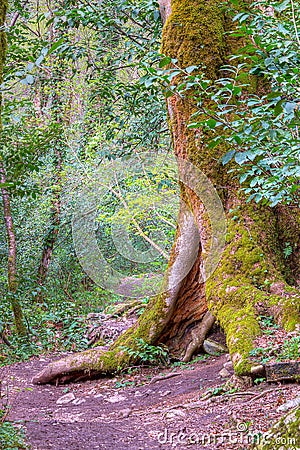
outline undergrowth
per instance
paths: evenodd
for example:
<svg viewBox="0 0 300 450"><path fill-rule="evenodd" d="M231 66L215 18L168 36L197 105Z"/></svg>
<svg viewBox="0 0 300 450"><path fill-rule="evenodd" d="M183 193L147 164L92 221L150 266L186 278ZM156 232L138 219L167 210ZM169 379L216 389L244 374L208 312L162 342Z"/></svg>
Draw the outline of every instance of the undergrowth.
<svg viewBox="0 0 300 450"><path fill-rule="evenodd" d="M8 412L4 409L0 409L0 450L26 450L30 448L26 443L24 430L17 425L9 421L5 420L6 412Z"/></svg>
<svg viewBox="0 0 300 450"><path fill-rule="evenodd" d="M269 361L274 360L278 361L295 360L299 359L300 355L300 336L294 336L284 340L283 344L276 348L272 343L266 347L256 347L250 352L250 356L254 356L259 358L259 360L263 365Z"/></svg>
<svg viewBox="0 0 300 450"><path fill-rule="evenodd" d="M45 297L42 304L34 304L32 297L23 298L22 303L24 315L26 319L28 334L27 338L21 338L16 335L12 319L12 315L9 303L4 300L0 305L0 333L4 332L7 339L11 345L9 346L0 340L0 366L4 366L10 364L20 361L27 360L31 357L41 354L68 351L80 351L88 348L88 341L87 337L88 325L86 318L87 314L93 312L97 313L103 311L109 304L114 303L119 300L118 296L110 294L97 287L94 291L77 292L72 294L71 300L65 296L53 293Z"/></svg>
<svg viewBox="0 0 300 450"><path fill-rule="evenodd" d="M141 338L136 340L135 350L130 347L122 346L121 348L131 356L132 356L138 360L143 364L145 363L153 365L159 364L166 365L169 361L169 354L167 348L163 346L154 346L147 343Z"/></svg>

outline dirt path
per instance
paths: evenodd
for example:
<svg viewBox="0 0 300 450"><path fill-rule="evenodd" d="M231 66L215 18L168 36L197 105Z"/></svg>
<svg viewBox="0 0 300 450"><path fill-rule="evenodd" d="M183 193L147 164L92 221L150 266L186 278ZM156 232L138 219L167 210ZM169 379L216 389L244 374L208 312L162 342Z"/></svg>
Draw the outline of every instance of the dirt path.
<svg viewBox="0 0 300 450"><path fill-rule="evenodd" d="M227 379L222 379L219 373L227 359L226 355L216 358L210 357L207 361L161 371L145 368L136 373L111 379L105 378L86 382L61 386L34 386L31 382L32 377L50 361L46 358L34 359L29 362L17 364L1 369L0 376L3 387L8 389L11 408L9 419L23 424L33 450L89 450L104 449L113 450L174 449L215 449L222 448L239 450L248 448L247 441L252 439L252 432L265 432L281 413L277 411L278 406L299 394L299 385L268 385L264 384L246 389L249 394L222 395L199 401L200 397L210 388L216 388L224 384ZM162 379L153 382L153 377L170 374L173 370L177 375L170 378ZM59 404L65 400L70 402Z"/></svg>

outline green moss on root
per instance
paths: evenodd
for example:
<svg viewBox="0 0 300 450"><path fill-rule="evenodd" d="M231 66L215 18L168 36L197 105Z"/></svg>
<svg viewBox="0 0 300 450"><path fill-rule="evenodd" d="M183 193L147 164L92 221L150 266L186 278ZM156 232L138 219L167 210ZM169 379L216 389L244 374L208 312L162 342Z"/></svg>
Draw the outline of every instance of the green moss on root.
<svg viewBox="0 0 300 450"><path fill-rule="evenodd" d="M253 446L253 450L272 450L295 449L299 448L300 444L300 408L297 408L284 416L267 434L260 444Z"/></svg>

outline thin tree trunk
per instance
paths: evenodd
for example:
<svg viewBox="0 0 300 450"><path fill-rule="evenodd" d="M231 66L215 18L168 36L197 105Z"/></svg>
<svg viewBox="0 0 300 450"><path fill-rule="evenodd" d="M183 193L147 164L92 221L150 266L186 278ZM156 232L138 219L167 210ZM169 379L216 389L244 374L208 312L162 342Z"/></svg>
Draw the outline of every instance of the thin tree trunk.
<svg viewBox="0 0 300 450"><path fill-rule="evenodd" d="M55 176L53 192L52 193L50 221L49 229L45 239L41 259L38 270L38 284L40 288L43 287L47 276L56 240L58 235L61 221L61 174L63 161L62 152L60 148L58 142L58 146L55 150ZM43 296L42 294L42 288L37 296L37 302L41 302Z"/></svg>
<svg viewBox="0 0 300 450"><path fill-rule="evenodd" d="M15 324L17 332L20 336L25 336L27 332L24 320L21 306L16 295L18 286L17 267L17 246L13 220L11 211L9 191L3 186L6 182L6 177L4 165L0 161L0 177L3 208L4 218L7 236L8 252L8 286Z"/></svg>
<svg viewBox="0 0 300 450"><path fill-rule="evenodd" d="M52 192L50 219L49 228L44 241L42 254L37 274L37 282L40 289L36 299L39 304L42 300L43 296L43 288L50 266L56 241L58 235L61 222L61 197L62 181L61 177L63 164L63 156L64 152L63 147L64 143L60 135L54 144L54 176ZM65 118L62 112L64 108L59 89L56 85L63 82L64 67L61 67L54 69L50 79L56 80L52 86L50 97L52 102L53 114L53 120L55 121L60 132L63 136L62 123L68 123L68 109L65 110ZM39 111L41 100L37 94L36 99L36 105ZM51 41L57 38L51 26L50 32L51 34ZM70 92L69 101L71 103L72 94Z"/></svg>
<svg viewBox="0 0 300 450"><path fill-rule="evenodd" d="M18 285L17 272L17 247L13 221L10 203L10 196L8 190L5 188L6 178L5 166L0 159L0 182L2 185L1 189L4 217L7 237L8 249L8 286L15 324L17 332L20 336L26 336L27 332L23 317L22 309L16 295ZM3 66L5 61L6 45L6 36L3 28L5 20L7 7L7 1L3 0L0 0L0 29L1 27L0 36L0 78L1 84L3 77ZM0 111L2 111L2 94L0 97ZM0 132L2 132L2 119L0 116Z"/></svg>

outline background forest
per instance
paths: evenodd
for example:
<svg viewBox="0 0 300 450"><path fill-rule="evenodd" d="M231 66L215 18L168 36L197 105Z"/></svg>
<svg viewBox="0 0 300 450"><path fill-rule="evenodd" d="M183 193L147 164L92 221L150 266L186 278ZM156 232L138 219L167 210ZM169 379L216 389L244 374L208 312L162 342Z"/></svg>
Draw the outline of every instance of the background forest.
<svg viewBox="0 0 300 450"><path fill-rule="evenodd" d="M74 202L79 187L88 183L98 167L106 160L122 157L125 161L132 153L168 151L170 145L163 96L158 86L150 88L140 79L159 59L159 36L161 25L156 3L137 4L104 2L100 10L97 3L41 3L10 4L7 20L8 47L3 80L3 125L1 154L3 173L2 187L8 198L14 228L10 235L13 256L8 268L8 246L3 211L1 218L1 330L19 350L10 354L8 347L2 347L2 359L28 356L43 349L83 349L88 344L84 339L84 315L117 300L117 296L105 291L89 280L79 264L73 248L71 224ZM114 214L113 198L107 198L99 222L99 240L107 239L104 244L108 255L114 253L113 244L110 238L110 216ZM136 215L139 206L134 204L137 191L146 197L141 191L141 182L130 178L121 187ZM14 331L11 306L23 309L23 325ZM117 266L130 273L134 271L134 264L111 256ZM140 217L146 232L156 227L155 217ZM174 227L164 223L170 246ZM168 182L154 174L153 184ZM135 233L136 244L143 246L142 237ZM161 269L166 261L164 257L155 264Z"/></svg>

